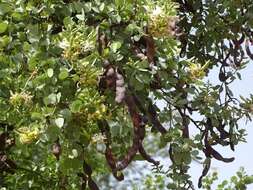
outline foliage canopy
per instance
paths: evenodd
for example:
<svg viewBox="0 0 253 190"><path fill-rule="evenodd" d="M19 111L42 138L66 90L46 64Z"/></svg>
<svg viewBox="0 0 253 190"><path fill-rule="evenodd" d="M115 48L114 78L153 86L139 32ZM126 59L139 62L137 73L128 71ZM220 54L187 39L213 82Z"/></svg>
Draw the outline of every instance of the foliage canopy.
<svg viewBox="0 0 253 190"><path fill-rule="evenodd" d="M124 170L135 160L144 160L152 164L156 172L168 177L167 189L193 189L191 177L187 172L193 159L204 158L203 169L198 185L201 187L203 177L207 175L212 160L216 159L225 162L232 162L234 157L225 158L214 147L220 145L234 150L237 144L245 141L245 131L237 124L242 117L250 120L253 109L253 96L236 98L230 89L230 85L235 80L241 79L240 70L244 68L253 57L250 46L253 42L253 2L245 0L188 1L180 0L175 1L149 0L71 0L0 0L0 163L0 185L12 189L86 189L97 190L104 176L111 174L119 181L124 180ZM149 155L163 148L171 161L169 170L164 172L160 163ZM218 67L220 84L214 85L204 79ZM241 175L242 180L248 179L247 184L252 183L252 179ZM148 141L148 146L143 142L152 136L154 141ZM208 179L204 186L208 189Z"/></svg>

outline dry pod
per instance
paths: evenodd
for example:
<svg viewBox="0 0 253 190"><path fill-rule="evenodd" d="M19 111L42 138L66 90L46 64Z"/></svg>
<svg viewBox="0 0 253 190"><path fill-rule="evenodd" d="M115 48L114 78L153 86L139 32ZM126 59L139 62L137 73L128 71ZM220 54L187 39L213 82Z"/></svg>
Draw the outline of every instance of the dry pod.
<svg viewBox="0 0 253 190"><path fill-rule="evenodd" d="M115 72L113 68L109 68L106 73L106 76L112 76L116 73Z"/></svg>
<svg viewBox="0 0 253 190"><path fill-rule="evenodd" d="M124 85L124 79L122 75L118 73L116 75L116 94L115 101L118 103L122 103L125 98L126 87Z"/></svg>
<svg viewBox="0 0 253 190"><path fill-rule="evenodd" d="M59 137L52 146L52 153L53 153L57 160L59 160L61 153L61 146L59 142Z"/></svg>

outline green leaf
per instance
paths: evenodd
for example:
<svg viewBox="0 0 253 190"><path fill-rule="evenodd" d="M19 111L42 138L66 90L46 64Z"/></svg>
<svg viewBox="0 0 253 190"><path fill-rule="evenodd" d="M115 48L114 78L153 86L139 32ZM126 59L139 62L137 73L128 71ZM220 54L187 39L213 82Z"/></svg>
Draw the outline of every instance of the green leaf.
<svg viewBox="0 0 253 190"><path fill-rule="evenodd" d="M113 42L110 47L113 53L116 53L117 51L121 46L122 45L121 42L117 41L119 42Z"/></svg>
<svg viewBox="0 0 253 190"><path fill-rule="evenodd" d="M60 113L63 117L64 119L68 121L71 120L71 113L69 109L64 109L60 111Z"/></svg>
<svg viewBox="0 0 253 190"><path fill-rule="evenodd" d="M69 75L69 73L67 69L62 69L59 74L58 77L61 81L62 80L66 79Z"/></svg>
<svg viewBox="0 0 253 190"><path fill-rule="evenodd" d="M169 183L167 186L168 189L177 189L177 185L173 183Z"/></svg>
<svg viewBox="0 0 253 190"><path fill-rule="evenodd" d="M100 7L99 5L99 9L102 13L105 7L105 3L101 3Z"/></svg>
<svg viewBox="0 0 253 190"><path fill-rule="evenodd" d="M63 20L64 26L67 28L71 28L72 27L74 23L72 19L70 18L72 17L65 17Z"/></svg>
<svg viewBox="0 0 253 190"><path fill-rule="evenodd" d="M77 100L73 102L72 103L70 106L70 108L71 112L75 113L79 112L82 106L82 101L81 100Z"/></svg>
<svg viewBox="0 0 253 190"><path fill-rule="evenodd" d="M55 104L59 101L58 100L57 94L51 93L53 94L51 94L47 97L46 97L43 99L45 104L47 105L52 104L54 105Z"/></svg>
<svg viewBox="0 0 253 190"><path fill-rule="evenodd" d="M50 68L47 70L47 74L50 79L53 75L54 74L54 70L51 68Z"/></svg>
<svg viewBox="0 0 253 190"><path fill-rule="evenodd" d="M117 7L121 7L123 5L125 1L121 0L115 0L115 4Z"/></svg>
<svg viewBox="0 0 253 190"><path fill-rule="evenodd" d="M15 12L11 14L11 17L16 21L21 21L22 19L22 14L17 12Z"/></svg>
<svg viewBox="0 0 253 190"><path fill-rule="evenodd" d="M0 22L0 33L4 33L7 29L8 25L6 22Z"/></svg>
<svg viewBox="0 0 253 190"><path fill-rule="evenodd" d="M83 8L82 10L82 14L77 14L76 16L79 20L84 21L85 19L85 14Z"/></svg>
<svg viewBox="0 0 253 190"><path fill-rule="evenodd" d="M246 176L244 179L245 184L252 184L253 182L253 176Z"/></svg>
<svg viewBox="0 0 253 190"><path fill-rule="evenodd" d="M187 104L188 100L186 99L181 99L177 101L177 105L182 106L186 104Z"/></svg>
<svg viewBox="0 0 253 190"><path fill-rule="evenodd" d="M3 15L11 11L12 9L11 5L7 3L0 3L0 15Z"/></svg>
<svg viewBox="0 0 253 190"><path fill-rule="evenodd" d="M43 119L43 115L41 113L37 112L33 112L32 114L31 112L31 119L35 120L39 120L38 119L40 120Z"/></svg>
<svg viewBox="0 0 253 190"><path fill-rule="evenodd" d="M39 41L41 38L41 32L40 28L38 24L33 24L35 25L30 24L32 25L28 25L27 28L27 36L30 43L32 43L39 42Z"/></svg>

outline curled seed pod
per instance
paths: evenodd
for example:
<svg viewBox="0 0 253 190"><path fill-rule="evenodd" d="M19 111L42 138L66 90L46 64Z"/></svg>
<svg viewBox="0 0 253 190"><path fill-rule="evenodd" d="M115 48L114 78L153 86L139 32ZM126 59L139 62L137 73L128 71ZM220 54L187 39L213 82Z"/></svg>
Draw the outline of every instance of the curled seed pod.
<svg viewBox="0 0 253 190"><path fill-rule="evenodd" d="M228 77L226 76L224 72L220 71L219 75L219 79L221 82L225 82L226 81Z"/></svg>
<svg viewBox="0 0 253 190"><path fill-rule="evenodd" d="M125 99L126 104L128 108L132 121L134 128L134 134L132 146L129 148L127 153L123 159L117 163L116 170L119 171L125 169L131 162L135 156L138 151L142 141L138 133L139 131L141 120L141 116L137 111L133 96L127 95Z"/></svg>
<svg viewBox="0 0 253 190"><path fill-rule="evenodd" d="M80 179L81 181L81 190L85 190L86 189L87 181L87 176L82 173L77 173L78 177L82 178Z"/></svg>
<svg viewBox="0 0 253 190"><path fill-rule="evenodd" d="M210 146L211 148L211 155L216 159L220 161L227 162L225 163L233 162L235 158L234 157L228 158L224 158L223 155L222 157L220 153L215 150Z"/></svg>
<svg viewBox="0 0 253 190"><path fill-rule="evenodd" d="M225 127L221 127L224 125L221 125L217 128L218 132L219 130L220 136L221 139L225 139L230 137L230 134L223 128Z"/></svg>
<svg viewBox="0 0 253 190"><path fill-rule="evenodd" d="M236 48L237 47L238 47L243 43L245 39L245 35L243 33L241 37L239 40L232 40Z"/></svg>
<svg viewBox="0 0 253 190"><path fill-rule="evenodd" d="M91 190L99 190L99 189L96 183L90 178L88 180L88 185L90 189Z"/></svg>
<svg viewBox="0 0 253 190"><path fill-rule="evenodd" d="M4 132L5 133L0 134L0 151L4 151L6 146L6 140L8 137L8 133Z"/></svg>
<svg viewBox="0 0 253 190"><path fill-rule="evenodd" d="M205 162L204 163L204 168L202 172L202 174L199 179L198 182L198 188L201 188L202 186L202 178L207 175L208 172L210 168L211 163L211 159L210 158L206 158Z"/></svg>
<svg viewBox="0 0 253 190"><path fill-rule="evenodd" d="M146 54L141 53L137 53L136 55L139 59L144 60L146 60L148 58L144 55Z"/></svg>
<svg viewBox="0 0 253 190"><path fill-rule="evenodd" d="M116 93L121 94L125 94L126 89L123 85L123 87L118 86L120 87L116 87Z"/></svg>
<svg viewBox="0 0 253 190"><path fill-rule="evenodd" d="M106 59L103 63L104 68L105 67L108 67L110 64L111 63L107 60Z"/></svg>
<svg viewBox="0 0 253 190"><path fill-rule="evenodd" d="M111 77L107 77L106 82L106 86L107 88L111 88L114 89L116 84L115 79L112 75Z"/></svg>
<svg viewBox="0 0 253 190"><path fill-rule="evenodd" d="M222 161L227 163L230 162L234 161L234 157L229 158L225 158L218 152L214 149L212 147L209 143L208 140L208 132L207 134L206 132L204 141L205 143L205 148L203 150L204 154L205 152L206 157L210 157L212 156L217 160Z"/></svg>
<svg viewBox="0 0 253 190"><path fill-rule="evenodd" d="M160 122L158 118L158 117L155 106L151 103L150 103L148 107L148 111L149 117L154 128L158 130L161 134L163 134L167 133L167 131Z"/></svg>
<svg viewBox="0 0 253 190"><path fill-rule="evenodd" d="M87 182L87 181L82 179L81 186L81 190L86 190Z"/></svg>
<svg viewBox="0 0 253 190"><path fill-rule="evenodd" d="M117 85L116 90L116 94L115 101L118 103L122 103L125 97L126 88L124 86L122 87L118 87Z"/></svg>
<svg viewBox="0 0 253 190"><path fill-rule="evenodd" d="M144 115L143 117L142 115L142 125L145 126L148 122L148 117Z"/></svg>
<svg viewBox="0 0 253 190"><path fill-rule="evenodd" d="M143 140L145 136L145 127L144 126L140 126L139 131L138 129L138 134L141 140Z"/></svg>
<svg viewBox="0 0 253 190"><path fill-rule="evenodd" d="M107 87L107 83L106 78L105 76L100 76L98 80L98 88L101 93L103 93Z"/></svg>
<svg viewBox="0 0 253 190"><path fill-rule="evenodd" d="M89 176L91 176L92 172L92 171L91 167L87 164L85 160L83 162L83 169L86 175L87 174Z"/></svg>
<svg viewBox="0 0 253 190"><path fill-rule="evenodd" d="M124 82L124 79L122 75L118 73L116 73L116 76L117 80L123 80Z"/></svg>
<svg viewBox="0 0 253 190"><path fill-rule="evenodd" d="M124 80L123 79L121 80L116 80L116 87L120 87L124 86Z"/></svg>
<svg viewBox="0 0 253 190"><path fill-rule="evenodd" d="M54 156L55 156L57 160L59 160L61 153L61 146L59 142L59 137L52 146L52 152Z"/></svg>
<svg viewBox="0 0 253 190"><path fill-rule="evenodd" d="M117 171L113 171L113 176L119 181L123 181L124 180L124 176L122 172Z"/></svg>
<svg viewBox="0 0 253 190"><path fill-rule="evenodd" d="M147 161L155 165L156 166L160 165L159 164L159 161L154 160L145 150L142 144L141 145L139 148L139 151L142 157Z"/></svg>
<svg viewBox="0 0 253 190"><path fill-rule="evenodd" d="M108 146L106 149L105 155L107 162L112 169L114 169L116 167L116 163L114 157L112 153L112 151Z"/></svg>
<svg viewBox="0 0 253 190"><path fill-rule="evenodd" d="M234 143L230 140L230 147L232 151L235 151Z"/></svg>
<svg viewBox="0 0 253 190"><path fill-rule="evenodd" d="M109 146L108 144L106 150L105 155L107 162L111 169L115 178L119 181L120 181L124 180L124 176L123 173L116 171L115 172L116 166L116 161L113 155L112 151Z"/></svg>
<svg viewBox="0 0 253 190"><path fill-rule="evenodd" d="M109 68L106 73L106 76L112 76L116 73L115 72L113 68Z"/></svg>

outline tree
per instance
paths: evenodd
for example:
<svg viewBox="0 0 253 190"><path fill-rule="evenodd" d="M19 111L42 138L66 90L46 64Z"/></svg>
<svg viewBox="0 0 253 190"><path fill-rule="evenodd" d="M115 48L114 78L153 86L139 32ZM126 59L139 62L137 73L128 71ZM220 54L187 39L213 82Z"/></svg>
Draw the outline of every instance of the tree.
<svg viewBox="0 0 253 190"><path fill-rule="evenodd" d="M191 178L187 172L192 159L200 159L204 156L203 169L198 185L202 186L202 178L207 175L212 160L216 159L225 162L232 162L234 157L225 158L215 149L215 145L227 146L233 150L239 142L245 141L245 131L238 126L238 122L242 117L251 120L253 97L236 99L229 87L232 82L241 78L240 72L253 57L250 47L252 43L253 25L252 21L253 3L245 0L201 1L124 0L91 1L73 0L28 0L24 1L2 0L0 4L0 113L0 150L1 186L13 189L89 189L95 190L100 188L99 179L111 173L119 181L124 180L124 172L133 160L142 159L153 164L157 173L164 174L157 182L166 176L169 180L168 189L193 189ZM149 151L155 152L164 148L172 163L169 170L163 173L161 164L150 155ZM219 67L219 85L213 85L203 79L216 67ZM153 136L155 140L149 142L153 147L147 150L143 142L145 138ZM196 129L193 135L189 128L190 124ZM199 118L194 118L197 113Z"/></svg>

